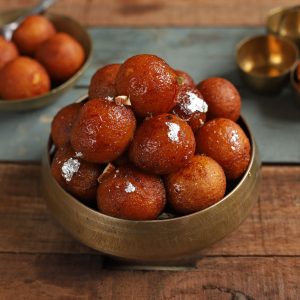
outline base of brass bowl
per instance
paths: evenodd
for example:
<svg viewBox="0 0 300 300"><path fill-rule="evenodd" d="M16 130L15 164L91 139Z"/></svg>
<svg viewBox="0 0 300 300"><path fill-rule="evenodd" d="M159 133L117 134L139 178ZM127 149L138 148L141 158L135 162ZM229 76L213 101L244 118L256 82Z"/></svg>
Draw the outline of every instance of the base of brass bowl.
<svg viewBox="0 0 300 300"><path fill-rule="evenodd" d="M44 15L51 20L58 32L66 32L75 38L83 47L85 54L85 61L81 68L69 79L63 83L52 89L46 94L31 98L14 100L6 100L0 99L0 111L23 111L37 109L48 105L58 100L59 96L73 86L86 69L90 63L92 58L92 41L88 32L80 23L66 16L48 13ZM0 14L0 26L12 21L25 13L26 9L18 9L15 10L4 12Z"/></svg>

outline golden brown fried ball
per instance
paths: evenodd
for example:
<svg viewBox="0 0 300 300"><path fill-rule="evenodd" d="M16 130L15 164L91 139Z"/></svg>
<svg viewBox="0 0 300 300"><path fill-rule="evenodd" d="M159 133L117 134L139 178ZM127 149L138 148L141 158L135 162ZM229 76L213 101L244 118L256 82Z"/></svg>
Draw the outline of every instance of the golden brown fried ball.
<svg viewBox="0 0 300 300"><path fill-rule="evenodd" d="M136 123L134 115L130 108L128 108L122 105L118 105L114 102L103 99L93 99L85 103L82 107L78 117L74 123L71 133L71 144L76 151L82 152L84 159L91 162L100 163L109 162L119 157L126 149L134 134Z"/></svg>
<svg viewBox="0 0 300 300"><path fill-rule="evenodd" d="M163 114L158 116L147 119L143 122L137 130L130 148L130 159L136 166L145 171L156 174L167 174L175 171L189 163L195 152L195 140L193 132L189 125L184 121L176 116L169 114Z"/></svg>
<svg viewBox="0 0 300 300"><path fill-rule="evenodd" d="M188 73L181 70L175 70L176 73L178 78L177 80L179 81L179 85L190 86L188 87L195 88L196 86L196 85L193 79Z"/></svg>
<svg viewBox="0 0 300 300"><path fill-rule="evenodd" d="M108 175L104 176L100 181L97 193L97 201L100 212L118 218L133 220L149 220L156 219L162 211L165 205L166 199L164 186L162 180L156 176L147 174L140 171L131 166L123 166L117 168Z"/></svg>
<svg viewBox="0 0 300 300"><path fill-rule="evenodd" d="M56 146L56 147L60 147L70 142L71 131L73 126L73 124L77 117L82 106L82 103L73 103L71 104L66 106L59 110L53 119L51 126L51 134L53 142Z"/></svg>
<svg viewBox="0 0 300 300"><path fill-rule="evenodd" d="M177 75L173 69L163 60L155 55L141 54L132 57L126 60L121 66L116 79L116 86L118 95L122 95L129 96L133 110L138 116L145 117L151 115L157 115L171 111L176 103L176 95L178 88Z"/></svg>
<svg viewBox="0 0 300 300"><path fill-rule="evenodd" d="M97 70L97 72L92 76L91 81L89 86L89 90L88 94L90 99L101 98L113 98L118 95L117 94L115 85L116 77L120 68L121 64L111 64L103 67Z"/></svg>
<svg viewBox="0 0 300 300"><path fill-rule="evenodd" d="M233 121L237 121L240 115L241 107L241 99L239 93L233 84L224 78L213 77L205 80L199 83L198 88L208 105L208 119L219 118L227 118Z"/></svg>
<svg viewBox="0 0 300 300"><path fill-rule="evenodd" d="M73 150L69 144L62 147L58 148L51 165L52 174L60 186L77 198L83 201L84 203L91 204L96 202L96 195L98 184L97 178L102 174L102 170L100 165L88 162L82 159L82 154Z"/></svg>
<svg viewBox="0 0 300 300"><path fill-rule="evenodd" d="M214 160L208 156L200 155L195 155L186 167L179 169L177 172L167 175L165 181L169 205L179 214L190 214L209 207L223 198L226 190L226 178L222 167Z"/></svg>
<svg viewBox="0 0 300 300"><path fill-rule="evenodd" d="M223 118L219 118L208 121L200 128L196 136L197 146L198 153L203 153L211 157L221 165L228 180L236 179L242 176L245 172L249 164L251 156L251 146L248 138L241 127L231 120Z"/></svg>
<svg viewBox="0 0 300 300"><path fill-rule="evenodd" d="M5 65L0 71L0 92L1 98L10 100L19 99L23 99L41 95L47 93L50 89L51 85L49 77L46 71L43 66L36 61L30 58L20 56Z"/></svg>
<svg viewBox="0 0 300 300"><path fill-rule="evenodd" d="M84 62L85 56L84 50L80 43L67 33L57 33L39 46L36 52L36 59L45 67L49 74L52 80L59 82L65 81L74 75L80 68Z"/></svg>
<svg viewBox="0 0 300 300"><path fill-rule="evenodd" d="M5 40L1 35L0 38L0 69L6 64L14 59L19 56L18 50L15 45L15 44L10 41Z"/></svg>
<svg viewBox="0 0 300 300"><path fill-rule="evenodd" d="M54 26L47 18L40 15L34 15L26 17L26 18L15 31L12 38L14 42L17 46L22 54L27 55L33 55L38 47L44 42L54 35L56 31Z"/></svg>
<svg viewBox="0 0 300 300"><path fill-rule="evenodd" d="M208 104L204 101L203 97L197 88L188 86L181 86L177 95L177 104L173 110L173 113L182 119L188 122L194 132L197 132L199 128L203 125L206 119L206 115L208 108Z"/></svg>

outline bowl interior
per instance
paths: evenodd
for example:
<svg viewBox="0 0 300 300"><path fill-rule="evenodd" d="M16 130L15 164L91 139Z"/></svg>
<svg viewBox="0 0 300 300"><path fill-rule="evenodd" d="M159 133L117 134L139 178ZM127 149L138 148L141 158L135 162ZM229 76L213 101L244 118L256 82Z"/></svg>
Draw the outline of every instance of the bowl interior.
<svg viewBox="0 0 300 300"><path fill-rule="evenodd" d="M300 39L300 6L293 6L295 7L281 8L277 8L271 11L267 20L267 26L269 31L273 33L279 34L280 36L287 37L294 39Z"/></svg>
<svg viewBox="0 0 300 300"><path fill-rule="evenodd" d="M237 56L237 61L239 66L244 72L255 76L266 77L278 77L287 74L293 66L297 58L298 53L296 47L290 42L284 39L271 35L267 35L265 36L258 36L242 41L238 47Z"/></svg>
<svg viewBox="0 0 300 300"><path fill-rule="evenodd" d="M58 94L71 87L82 74L87 67L91 60L92 54L92 42L89 34L86 29L75 20L65 16L56 14L46 13L45 16L51 20L58 31L66 32L75 38L82 46L84 50L85 54L85 62L77 72L70 78L66 81L58 85L52 87L52 89L47 93L40 96L29 98L23 99L19 99L8 101L9 100L0 99L0 110L22 110L38 108L48 104L56 100ZM21 9L5 12L0 14L0 27L14 20L19 16L25 13L27 9Z"/></svg>

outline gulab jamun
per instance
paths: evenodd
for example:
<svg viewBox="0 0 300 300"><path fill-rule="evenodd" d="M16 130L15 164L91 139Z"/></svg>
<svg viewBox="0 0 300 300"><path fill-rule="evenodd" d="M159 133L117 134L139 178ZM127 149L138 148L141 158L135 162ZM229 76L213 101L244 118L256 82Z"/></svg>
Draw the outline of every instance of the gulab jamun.
<svg viewBox="0 0 300 300"><path fill-rule="evenodd" d="M41 95L46 93L50 90L51 86L50 79L46 71L43 66L36 61L28 57L20 56L5 65L0 71L0 92L1 98L9 100L20 99L24 99L32 97Z"/></svg>
<svg viewBox="0 0 300 300"><path fill-rule="evenodd" d="M38 47L40 45L47 40L57 32L53 24L46 17L39 15L33 15L25 18L25 19L16 30L13 35L12 39L17 46L21 53L25 55L33 55Z"/></svg>
<svg viewBox="0 0 300 300"><path fill-rule="evenodd" d="M193 88L197 86L196 85L193 79L188 73L181 70L175 70L175 71L177 75L177 80L179 83L179 85L189 86Z"/></svg>
<svg viewBox="0 0 300 300"><path fill-rule="evenodd" d="M71 130L73 126L73 124L77 117L82 106L82 104L80 103L73 103L71 104L66 106L59 110L56 115L55 115L51 124L51 134L53 142L54 143L56 147L60 147L70 142Z"/></svg>
<svg viewBox="0 0 300 300"><path fill-rule="evenodd" d="M90 99L101 98L109 98L107 99L113 98L118 95L117 94L115 85L116 77L117 75L121 65L119 64L111 64L103 67L97 70L97 72L92 76L89 87L88 95Z"/></svg>
<svg viewBox="0 0 300 300"><path fill-rule="evenodd" d="M71 133L71 143L74 149L82 153L85 160L97 163L103 163L112 161L119 157L126 149L133 137L136 125L136 120L131 109L121 105L117 105L115 102L104 99L92 99L85 103L81 109L78 116L73 125Z"/></svg>
<svg viewBox="0 0 300 300"><path fill-rule="evenodd" d="M226 178L223 169L216 161L209 157L204 155L195 155L187 166L174 173L168 175L165 179L165 183L169 204L178 214L188 214L196 212L209 207L223 198L226 190Z"/></svg>
<svg viewBox="0 0 300 300"><path fill-rule="evenodd" d="M163 114L145 120L136 131L135 135L130 147L130 151L129 155L131 160L136 166L145 171L156 174L166 174L174 172L189 163L195 152L195 140L193 132L190 126L183 120L171 114Z"/></svg>
<svg viewBox="0 0 300 300"><path fill-rule="evenodd" d="M203 153L211 157L221 165L226 175L227 179L231 180L236 179L242 176L246 170L249 164L251 156L251 146L248 138L241 127L230 119L218 118L206 122L199 130L196 136L197 146L198 153Z"/></svg>
<svg viewBox="0 0 300 300"><path fill-rule="evenodd" d="M36 52L36 59L45 67L49 74L52 80L57 82L61 82L65 81L75 74L79 70L83 63L85 58L85 54L83 48L80 43L67 33L57 33L50 38L39 46Z"/></svg>
<svg viewBox="0 0 300 300"><path fill-rule="evenodd" d="M157 115L171 111L176 104L176 95L178 88L177 75L173 69L162 59L154 55L143 54L132 57L126 60L121 66L116 79L116 87L118 95L124 95L129 97L131 102L133 111L139 116L144 117L151 115Z"/></svg>
<svg viewBox="0 0 300 300"><path fill-rule="evenodd" d="M233 84L229 81L223 78L216 77L212 77L205 80L199 83L198 88L205 100L208 105L208 119L221 118L227 118L233 121L237 121L240 115L241 107L241 98L239 93Z"/></svg>
<svg viewBox="0 0 300 300"><path fill-rule="evenodd" d="M177 104L173 110L173 113L182 119L188 122L194 132L196 132L204 123L206 119L206 114L208 109L208 105L203 99L203 97L199 91L194 87L186 86L182 86L179 90L177 97Z"/></svg>
<svg viewBox="0 0 300 300"><path fill-rule="evenodd" d="M69 144L62 147L58 148L55 154L54 158L52 162L51 167L52 174L61 187L65 188L64 189L83 202L91 204L96 202L96 196L98 184L98 177L102 174L102 169L100 165L88 162L83 160L81 152L75 152Z"/></svg>
<svg viewBox="0 0 300 300"><path fill-rule="evenodd" d="M0 69L6 64L14 59L19 56L19 53L17 48L13 42L5 40L1 35L0 37Z"/></svg>
<svg viewBox="0 0 300 300"><path fill-rule="evenodd" d="M97 201L100 212L118 218L133 220L149 220L156 219L160 214L164 208L166 200L166 195L164 186L162 180L157 176L144 173L131 166L123 166L117 168L109 174L105 176L101 179L97 192Z"/></svg>

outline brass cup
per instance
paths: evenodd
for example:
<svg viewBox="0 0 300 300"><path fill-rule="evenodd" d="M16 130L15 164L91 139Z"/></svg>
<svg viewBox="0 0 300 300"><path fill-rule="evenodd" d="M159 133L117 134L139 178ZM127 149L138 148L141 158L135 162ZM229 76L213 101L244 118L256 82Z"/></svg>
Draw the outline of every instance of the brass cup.
<svg viewBox="0 0 300 300"><path fill-rule="evenodd" d="M107 255L119 258L132 262L163 265L176 264L183 260L190 260L199 256L199 251L224 237L238 227L248 215L258 199L261 178L260 159L255 141L245 120L241 117L238 123L243 127L251 142L252 147L251 160L247 170L233 190L217 203L199 212L184 216L165 220L141 221L134 221L119 219L105 215L82 204L71 195L62 189L52 176L50 165L51 161L50 156L52 142L50 138L42 162L42 186L44 194L44 199L53 216L61 223L63 227L82 243Z"/></svg>
<svg viewBox="0 0 300 300"><path fill-rule="evenodd" d="M0 111L23 111L35 109L48 105L56 101L62 93L71 88L83 73L91 61L92 55L92 41L88 32L80 23L68 17L56 14L46 13L45 16L51 20L58 31L66 32L75 38L83 47L85 54L85 61L81 68L73 76L63 83L58 86L51 89L48 93L38 96L30 98L14 100L8 100L0 99ZM14 20L25 12L25 9L19 9L6 12L0 13L0 27Z"/></svg>
<svg viewBox="0 0 300 300"><path fill-rule="evenodd" d="M289 39L293 41L298 47L300 50L300 6L295 6L291 7L278 7L269 11L267 18L267 22L266 26L269 33L281 36Z"/></svg>
<svg viewBox="0 0 300 300"><path fill-rule="evenodd" d="M238 43L236 50L236 61L242 77L249 86L256 91L262 93L274 93L279 92L288 79L291 70L298 56L298 50L294 43L286 39L273 35L260 35L244 39Z"/></svg>
<svg viewBox="0 0 300 300"><path fill-rule="evenodd" d="M300 60L298 60L295 64L290 74L290 78L293 90L296 98L300 105L300 80L297 79L296 75L296 71L297 67L300 63Z"/></svg>

